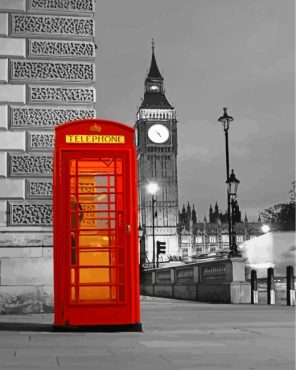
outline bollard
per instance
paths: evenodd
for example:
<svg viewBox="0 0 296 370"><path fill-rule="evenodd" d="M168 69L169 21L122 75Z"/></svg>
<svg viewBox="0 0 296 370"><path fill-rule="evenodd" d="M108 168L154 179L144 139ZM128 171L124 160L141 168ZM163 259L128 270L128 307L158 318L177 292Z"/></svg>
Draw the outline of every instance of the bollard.
<svg viewBox="0 0 296 370"><path fill-rule="evenodd" d="M267 273L268 271L267 282L267 304L275 304L275 292L274 275L274 269L272 268L268 268Z"/></svg>
<svg viewBox="0 0 296 370"><path fill-rule="evenodd" d="M295 295L294 278L294 274L293 267L291 266L287 266L286 273L286 287L287 305L290 306L294 306L295 304Z"/></svg>
<svg viewBox="0 0 296 370"><path fill-rule="evenodd" d="M258 304L258 296L257 279L257 274L256 270L251 270L251 304Z"/></svg>

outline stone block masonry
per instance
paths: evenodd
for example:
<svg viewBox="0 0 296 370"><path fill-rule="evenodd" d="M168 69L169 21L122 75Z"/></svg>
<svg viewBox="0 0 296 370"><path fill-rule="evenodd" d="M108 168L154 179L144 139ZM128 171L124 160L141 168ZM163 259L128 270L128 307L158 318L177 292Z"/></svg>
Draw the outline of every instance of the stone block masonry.
<svg viewBox="0 0 296 370"><path fill-rule="evenodd" d="M53 310L52 212L52 180L54 137L54 128L62 123L79 119L95 117L95 45L94 41L95 29L94 18L95 0L0 0L0 313L10 313L47 312Z"/></svg>

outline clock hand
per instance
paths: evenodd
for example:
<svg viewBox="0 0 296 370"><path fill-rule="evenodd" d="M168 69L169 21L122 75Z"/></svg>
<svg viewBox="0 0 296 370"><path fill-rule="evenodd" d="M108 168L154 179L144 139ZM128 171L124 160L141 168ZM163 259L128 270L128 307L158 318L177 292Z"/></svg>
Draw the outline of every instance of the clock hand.
<svg viewBox="0 0 296 370"><path fill-rule="evenodd" d="M161 134L157 131L156 132L161 138Z"/></svg>

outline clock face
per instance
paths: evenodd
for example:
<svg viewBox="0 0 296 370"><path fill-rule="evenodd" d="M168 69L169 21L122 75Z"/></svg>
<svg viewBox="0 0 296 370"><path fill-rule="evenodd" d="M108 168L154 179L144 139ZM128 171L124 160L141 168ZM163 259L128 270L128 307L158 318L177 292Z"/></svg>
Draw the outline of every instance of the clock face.
<svg viewBox="0 0 296 370"><path fill-rule="evenodd" d="M169 131L167 127L161 124L154 124L156 125L152 125L148 130L148 136L151 141L155 143L159 144L163 143L167 141L169 137Z"/></svg>

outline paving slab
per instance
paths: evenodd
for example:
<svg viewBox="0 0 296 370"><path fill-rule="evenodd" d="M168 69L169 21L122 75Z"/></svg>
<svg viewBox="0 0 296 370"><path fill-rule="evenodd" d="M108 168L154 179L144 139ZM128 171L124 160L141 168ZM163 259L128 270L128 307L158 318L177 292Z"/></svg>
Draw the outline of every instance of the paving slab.
<svg viewBox="0 0 296 370"><path fill-rule="evenodd" d="M198 369L215 370L221 369L238 370L295 370L295 307L258 305L231 305L209 304L160 298L144 297L141 301L141 318L143 326L143 332L98 333L94 332L56 332L32 330L27 331L0 330L0 364L0 369L72 369L159 370L194 370ZM51 325L53 321L53 314L41 314L43 315L0 316L0 329L5 323L18 324Z"/></svg>

